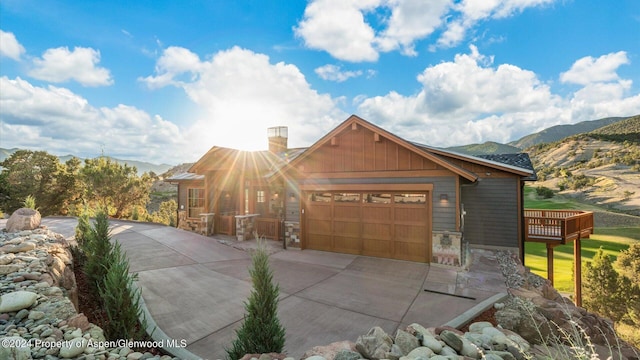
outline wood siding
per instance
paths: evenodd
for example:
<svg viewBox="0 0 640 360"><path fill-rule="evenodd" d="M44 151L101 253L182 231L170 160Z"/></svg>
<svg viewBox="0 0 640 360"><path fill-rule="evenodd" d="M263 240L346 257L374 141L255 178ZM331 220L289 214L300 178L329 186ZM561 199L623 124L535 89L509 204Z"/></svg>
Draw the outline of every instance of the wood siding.
<svg viewBox="0 0 640 360"><path fill-rule="evenodd" d="M352 172L373 171L433 170L440 170L444 168L397 143L361 126L347 128L319 147L305 159L302 171L309 173Z"/></svg>
<svg viewBox="0 0 640 360"><path fill-rule="evenodd" d="M482 178L477 185L466 186L462 187L461 201L466 212L465 219L464 236L471 244L510 247L519 248L518 219L518 205L519 197L518 192L519 178Z"/></svg>

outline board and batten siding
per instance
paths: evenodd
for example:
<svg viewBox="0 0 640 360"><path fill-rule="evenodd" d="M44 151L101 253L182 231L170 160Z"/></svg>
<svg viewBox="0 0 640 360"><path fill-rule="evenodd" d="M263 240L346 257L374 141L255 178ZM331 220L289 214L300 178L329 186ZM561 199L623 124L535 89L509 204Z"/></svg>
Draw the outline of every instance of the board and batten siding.
<svg viewBox="0 0 640 360"><path fill-rule="evenodd" d="M337 185L338 184L433 184L432 205L433 216L432 223L433 230L441 230L456 231L456 210L455 206L456 202L456 179L453 175L449 177L424 177L402 178L348 178L314 179L313 183L318 185L327 184ZM299 221L299 197L296 202L287 202L286 221ZM439 196L445 192L448 197L448 202L441 202ZM291 188L287 187L287 192L293 192ZM298 205L294 212L292 207Z"/></svg>
<svg viewBox="0 0 640 360"><path fill-rule="evenodd" d="M464 220L464 237L470 244L494 246L518 247L518 189L519 183L517 178L483 178L478 181L477 185L463 186L461 199L466 213Z"/></svg>
<svg viewBox="0 0 640 360"><path fill-rule="evenodd" d="M285 188L285 197L284 201L285 211L285 221L290 222L300 222L300 204L302 193L293 185L287 182ZM290 196L292 193L294 196Z"/></svg>

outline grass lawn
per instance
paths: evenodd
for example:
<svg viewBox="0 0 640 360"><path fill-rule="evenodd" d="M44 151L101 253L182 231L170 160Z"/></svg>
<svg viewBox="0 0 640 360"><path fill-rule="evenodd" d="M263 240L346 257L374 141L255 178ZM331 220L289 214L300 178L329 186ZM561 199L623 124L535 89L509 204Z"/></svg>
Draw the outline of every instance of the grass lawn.
<svg viewBox="0 0 640 360"><path fill-rule="evenodd" d="M583 264L591 260L597 250L602 247L605 253L616 259L620 251L628 248L630 244L640 241L640 227L600 227L595 229L590 238L581 240L582 249L581 253ZM554 248L554 287L562 292L573 292L573 242L565 245ZM582 204L570 199L563 198L556 196L550 199L537 199L534 188L525 187L525 208L550 209L574 209L593 210L598 208L592 205ZM546 248L544 244L526 242L525 247L525 265L535 273L546 278L547 277Z"/></svg>

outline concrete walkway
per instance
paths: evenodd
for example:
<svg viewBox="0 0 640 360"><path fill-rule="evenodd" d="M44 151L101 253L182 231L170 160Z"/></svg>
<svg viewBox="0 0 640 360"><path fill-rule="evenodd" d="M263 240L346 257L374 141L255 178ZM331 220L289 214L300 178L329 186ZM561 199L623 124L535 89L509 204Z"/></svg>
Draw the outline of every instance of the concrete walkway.
<svg viewBox="0 0 640 360"><path fill-rule="evenodd" d="M474 311L468 311L484 302L490 305L506 289L496 263L490 256L474 263L470 271L466 272L419 263L307 250L280 250L279 243L271 242L271 263L275 279L280 285L279 319L286 330L286 352L297 359L314 346L345 340L355 340L374 326L380 326L390 335L414 322L426 327L444 325L467 311L466 316L474 316ZM111 220L113 238L120 242L130 261L130 270L138 274L144 300L149 313L157 327L154 337L186 341L186 349L179 349L175 356L210 359L225 358L224 346L229 346L235 337L234 330L240 326L244 312L243 302L249 297L251 285L248 269L251 262L249 253L239 248L255 246L255 241L241 243L203 236L169 227L143 223ZM73 237L76 219L51 217L43 219L43 225L67 237ZM424 289L467 296L474 299L428 292Z"/></svg>

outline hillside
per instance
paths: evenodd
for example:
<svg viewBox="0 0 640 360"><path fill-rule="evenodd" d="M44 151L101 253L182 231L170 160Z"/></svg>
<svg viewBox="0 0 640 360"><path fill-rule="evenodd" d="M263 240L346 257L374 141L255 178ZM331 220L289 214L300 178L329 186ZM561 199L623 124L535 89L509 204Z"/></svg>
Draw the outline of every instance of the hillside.
<svg viewBox="0 0 640 360"><path fill-rule="evenodd" d="M537 145L526 149L531 157L540 180L531 185L544 186L567 195L579 198L584 201L606 206L614 210L640 215L640 131L640 116L636 116L584 134L574 135L553 143Z"/></svg>
<svg viewBox="0 0 640 360"><path fill-rule="evenodd" d="M172 168L172 165L164 164L154 164L146 162L137 161L133 160L125 160L121 159L111 158L113 160L118 163L125 164L136 167L137 170L140 175L146 172L153 172L156 174L161 174ZM4 161L5 159L9 157L15 152L22 149L15 148L9 149L0 148L0 162ZM59 160L63 163L75 156L73 155L66 155L62 156L58 156ZM83 160L82 158L79 159Z"/></svg>
<svg viewBox="0 0 640 360"><path fill-rule="evenodd" d="M590 132L616 122L626 119L626 117L611 117L597 120L585 121L569 125L559 125L548 128L536 133L528 135L518 140L509 143L507 144L521 149L525 149L538 144L547 143L552 143L573 135Z"/></svg>
<svg viewBox="0 0 640 360"><path fill-rule="evenodd" d="M469 145L450 147L446 149L465 154L474 155L506 154L519 153L523 151L520 148L509 145L489 141L481 144L471 144Z"/></svg>

